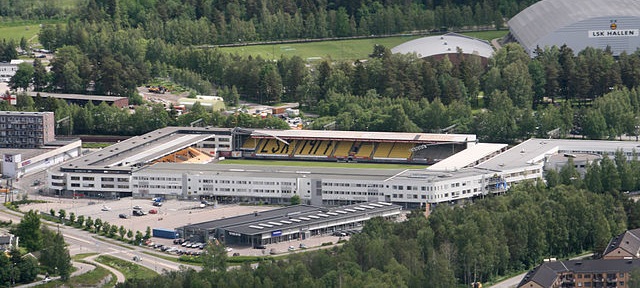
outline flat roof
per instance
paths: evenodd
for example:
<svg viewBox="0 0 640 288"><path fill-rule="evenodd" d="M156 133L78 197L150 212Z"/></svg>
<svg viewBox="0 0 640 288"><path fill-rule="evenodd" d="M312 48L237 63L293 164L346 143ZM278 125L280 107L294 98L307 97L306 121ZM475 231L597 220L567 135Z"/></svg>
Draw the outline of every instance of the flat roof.
<svg viewBox="0 0 640 288"><path fill-rule="evenodd" d="M335 221L381 213L399 214L401 207L390 203L382 202L366 202L362 203L334 208L317 207L306 205L299 205L286 207L278 209L228 218L205 222L193 225L184 226L184 228L206 230L220 228L227 231L239 233L247 235L254 235L286 230L293 229L303 226L308 226L331 221ZM337 210L352 211L347 213L333 213Z"/></svg>
<svg viewBox="0 0 640 288"><path fill-rule="evenodd" d="M28 160L40 155L50 152L50 151L72 143L80 139L72 139L70 140L57 140L46 144L40 148L29 149L13 148L0 148L0 155L6 154L10 154L14 155L17 154L21 154L22 161Z"/></svg>
<svg viewBox="0 0 640 288"><path fill-rule="evenodd" d="M54 114L54 112L34 112L14 111L0 111L0 116L41 116L45 114Z"/></svg>
<svg viewBox="0 0 640 288"><path fill-rule="evenodd" d="M139 170L138 172L161 173L186 173L194 175L197 174L215 174L221 177L288 177L292 178L303 177L341 178L351 179L382 180L406 171L406 169L377 169L355 168L329 167L310 167L288 166L258 165L225 164L213 163L203 164L181 163L157 163Z"/></svg>
<svg viewBox="0 0 640 288"><path fill-rule="evenodd" d="M37 97L38 93L41 97L46 98L50 97L62 99L81 100L107 102L114 102L118 100L129 99L126 97L114 96L98 95L76 94L67 94L53 93L39 92L27 91L28 94L33 97Z"/></svg>
<svg viewBox="0 0 640 288"><path fill-rule="evenodd" d="M420 133L383 132L353 131L314 130L277 130L258 129L252 130L251 137L262 138L275 137L291 139L302 138L300 139L311 138L348 141L365 140L404 142L422 143L425 142L476 142L476 135L472 134L442 134Z"/></svg>
<svg viewBox="0 0 640 288"><path fill-rule="evenodd" d="M570 152L589 154L587 153L605 152L613 155L618 149L628 152L636 150L640 150L640 143L629 141L582 140L560 139L544 139L532 138L476 166L480 168L500 171L513 169L542 163L547 156L557 153L572 153Z"/></svg>
<svg viewBox="0 0 640 288"><path fill-rule="evenodd" d="M479 143L467 148L427 168L427 170L434 171L455 171L473 164L482 159L507 147L507 144Z"/></svg>
<svg viewBox="0 0 640 288"><path fill-rule="evenodd" d="M143 135L133 137L89 154L75 159L64 164L60 169L94 169L104 171L110 170L117 171L131 171L132 167L138 164L147 162L161 157L187 147L211 137L215 135L219 135L223 132L230 135L231 129L221 128L176 127L166 127Z"/></svg>

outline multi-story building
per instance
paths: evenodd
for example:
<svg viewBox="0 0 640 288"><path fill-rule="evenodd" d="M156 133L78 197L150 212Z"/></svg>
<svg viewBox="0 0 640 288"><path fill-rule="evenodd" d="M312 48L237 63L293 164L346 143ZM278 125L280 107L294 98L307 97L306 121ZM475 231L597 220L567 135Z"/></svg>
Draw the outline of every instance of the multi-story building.
<svg viewBox="0 0 640 288"><path fill-rule="evenodd" d="M26 112L0 111L0 148L39 148L46 144L55 140L55 120L53 112Z"/></svg>

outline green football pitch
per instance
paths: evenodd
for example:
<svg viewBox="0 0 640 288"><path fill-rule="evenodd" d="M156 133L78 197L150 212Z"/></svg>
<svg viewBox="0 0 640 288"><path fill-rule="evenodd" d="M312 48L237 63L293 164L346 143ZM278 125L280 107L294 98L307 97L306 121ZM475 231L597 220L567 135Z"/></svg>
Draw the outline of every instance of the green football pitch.
<svg viewBox="0 0 640 288"><path fill-rule="evenodd" d="M321 167L352 168L359 168L382 169L423 169L429 166L425 165L399 164L368 163L338 162L312 161L295 161L273 160L264 160L242 159L226 159L217 163L222 164L256 165L283 166L306 167Z"/></svg>

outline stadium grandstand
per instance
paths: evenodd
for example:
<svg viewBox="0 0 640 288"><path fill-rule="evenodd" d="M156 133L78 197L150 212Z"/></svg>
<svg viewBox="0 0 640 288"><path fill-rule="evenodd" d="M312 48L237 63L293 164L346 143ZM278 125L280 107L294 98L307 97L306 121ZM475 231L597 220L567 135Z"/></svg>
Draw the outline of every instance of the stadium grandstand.
<svg viewBox="0 0 640 288"><path fill-rule="evenodd" d="M341 131L227 129L206 127L168 127L125 140L105 148L60 164L47 170L47 193L61 196L117 198L130 196L144 198L160 197L186 199L199 198L232 203L244 202L255 203L288 204L292 196L299 196L302 203L317 206L349 205L366 202L385 202L413 208L442 203L454 203L488 195L504 193L514 184L542 179L544 169L558 169L580 154L609 155L622 151L630 160L634 157L637 143L630 141L603 141L540 139L530 139L510 149L504 144L476 143L476 135ZM422 164L407 168L394 165L369 167L349 163L297 166L236 163L224 163L226 158L285 159L304 161L358 161L380 163ZM578 170L589 162L598 161L599 156L575 162ZM436 163L427 168L424 164L431 161Z"/></svg>
<svg viewBox="0 0 640 288"><path fill-rule="evenodd" d="M438 134L416 133L372 132L343 131L287 130L257 130L235 129L234 134L235 140L243 158L333 161L366 162L432 164L476 144L476 136L469 134Z"/></svg>

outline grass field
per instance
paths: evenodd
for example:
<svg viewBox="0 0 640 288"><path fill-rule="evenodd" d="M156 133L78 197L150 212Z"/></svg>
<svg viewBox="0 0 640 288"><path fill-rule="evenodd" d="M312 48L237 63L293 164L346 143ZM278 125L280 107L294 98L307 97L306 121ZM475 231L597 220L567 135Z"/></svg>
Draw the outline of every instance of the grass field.
<svg viewBox="0 0 640 288"><path fill-rule="evenodd" d="M278 59L282 56L289 57L296 55L310 62L319 61L323 59L344 60L366 59L373 50L374 44L382 45L388 48L392 48L402 43L421 37L419 36L399 36L395 37L364 39L329 41L304 43L263 45L232 47L226 47L220 48L223 52L235 53L246 56L250 55L254 57L259 56L266 59ZM508 33L508 30L500 31L484 31L464 33L463 34L489 41L493 39L502 37Z"/></svg>
<svg viewBox="0 0 640 288"><path fill-rule="evenodd" d="M382 169L422 169L429 166L423 165L399 164L360 163L331 162L315 161L294 161L272 160L258 160L236 159L226 159L218 163L223 164L230 164L253 165L285 166L304 167L314 167L357 168Z"/></svg>
<svg viewBox="0 0 640 288"><path fill-rule="evenodd" d="M311 62L323 59L341 60L350 59L366 59L373 49L376 44L391 48L404 42L419 38L414 35L409 37L394 37L366 39L344 40L303 43L246 46L221 48L221 51L243 55L251 55L255 57L260 56L266 59L278 59L282 56L289 57L296 55L306 60Z"/></svg>
<svg viewBox="0 0 640 288"><path fill-rule="evenodd" d="M104 264L113 268L123 273L126 279L131 279L135 278L140 279L149 279L157 276L158 274L152 270L143 266L136 264L111 256L106 255L102 255L95 259L98 262Z"/></svg>
<svg viewBox="0 0 640 288"><path fill-rule="evenodd" d="M28 40L33 38L33 39L37 38L37 34L40 29L39 24L29 24L31 25L12 26L8 26L0 27L0 34L3 39L11 40L12 39L18 44L21 38L24 37Z"/></svg>

